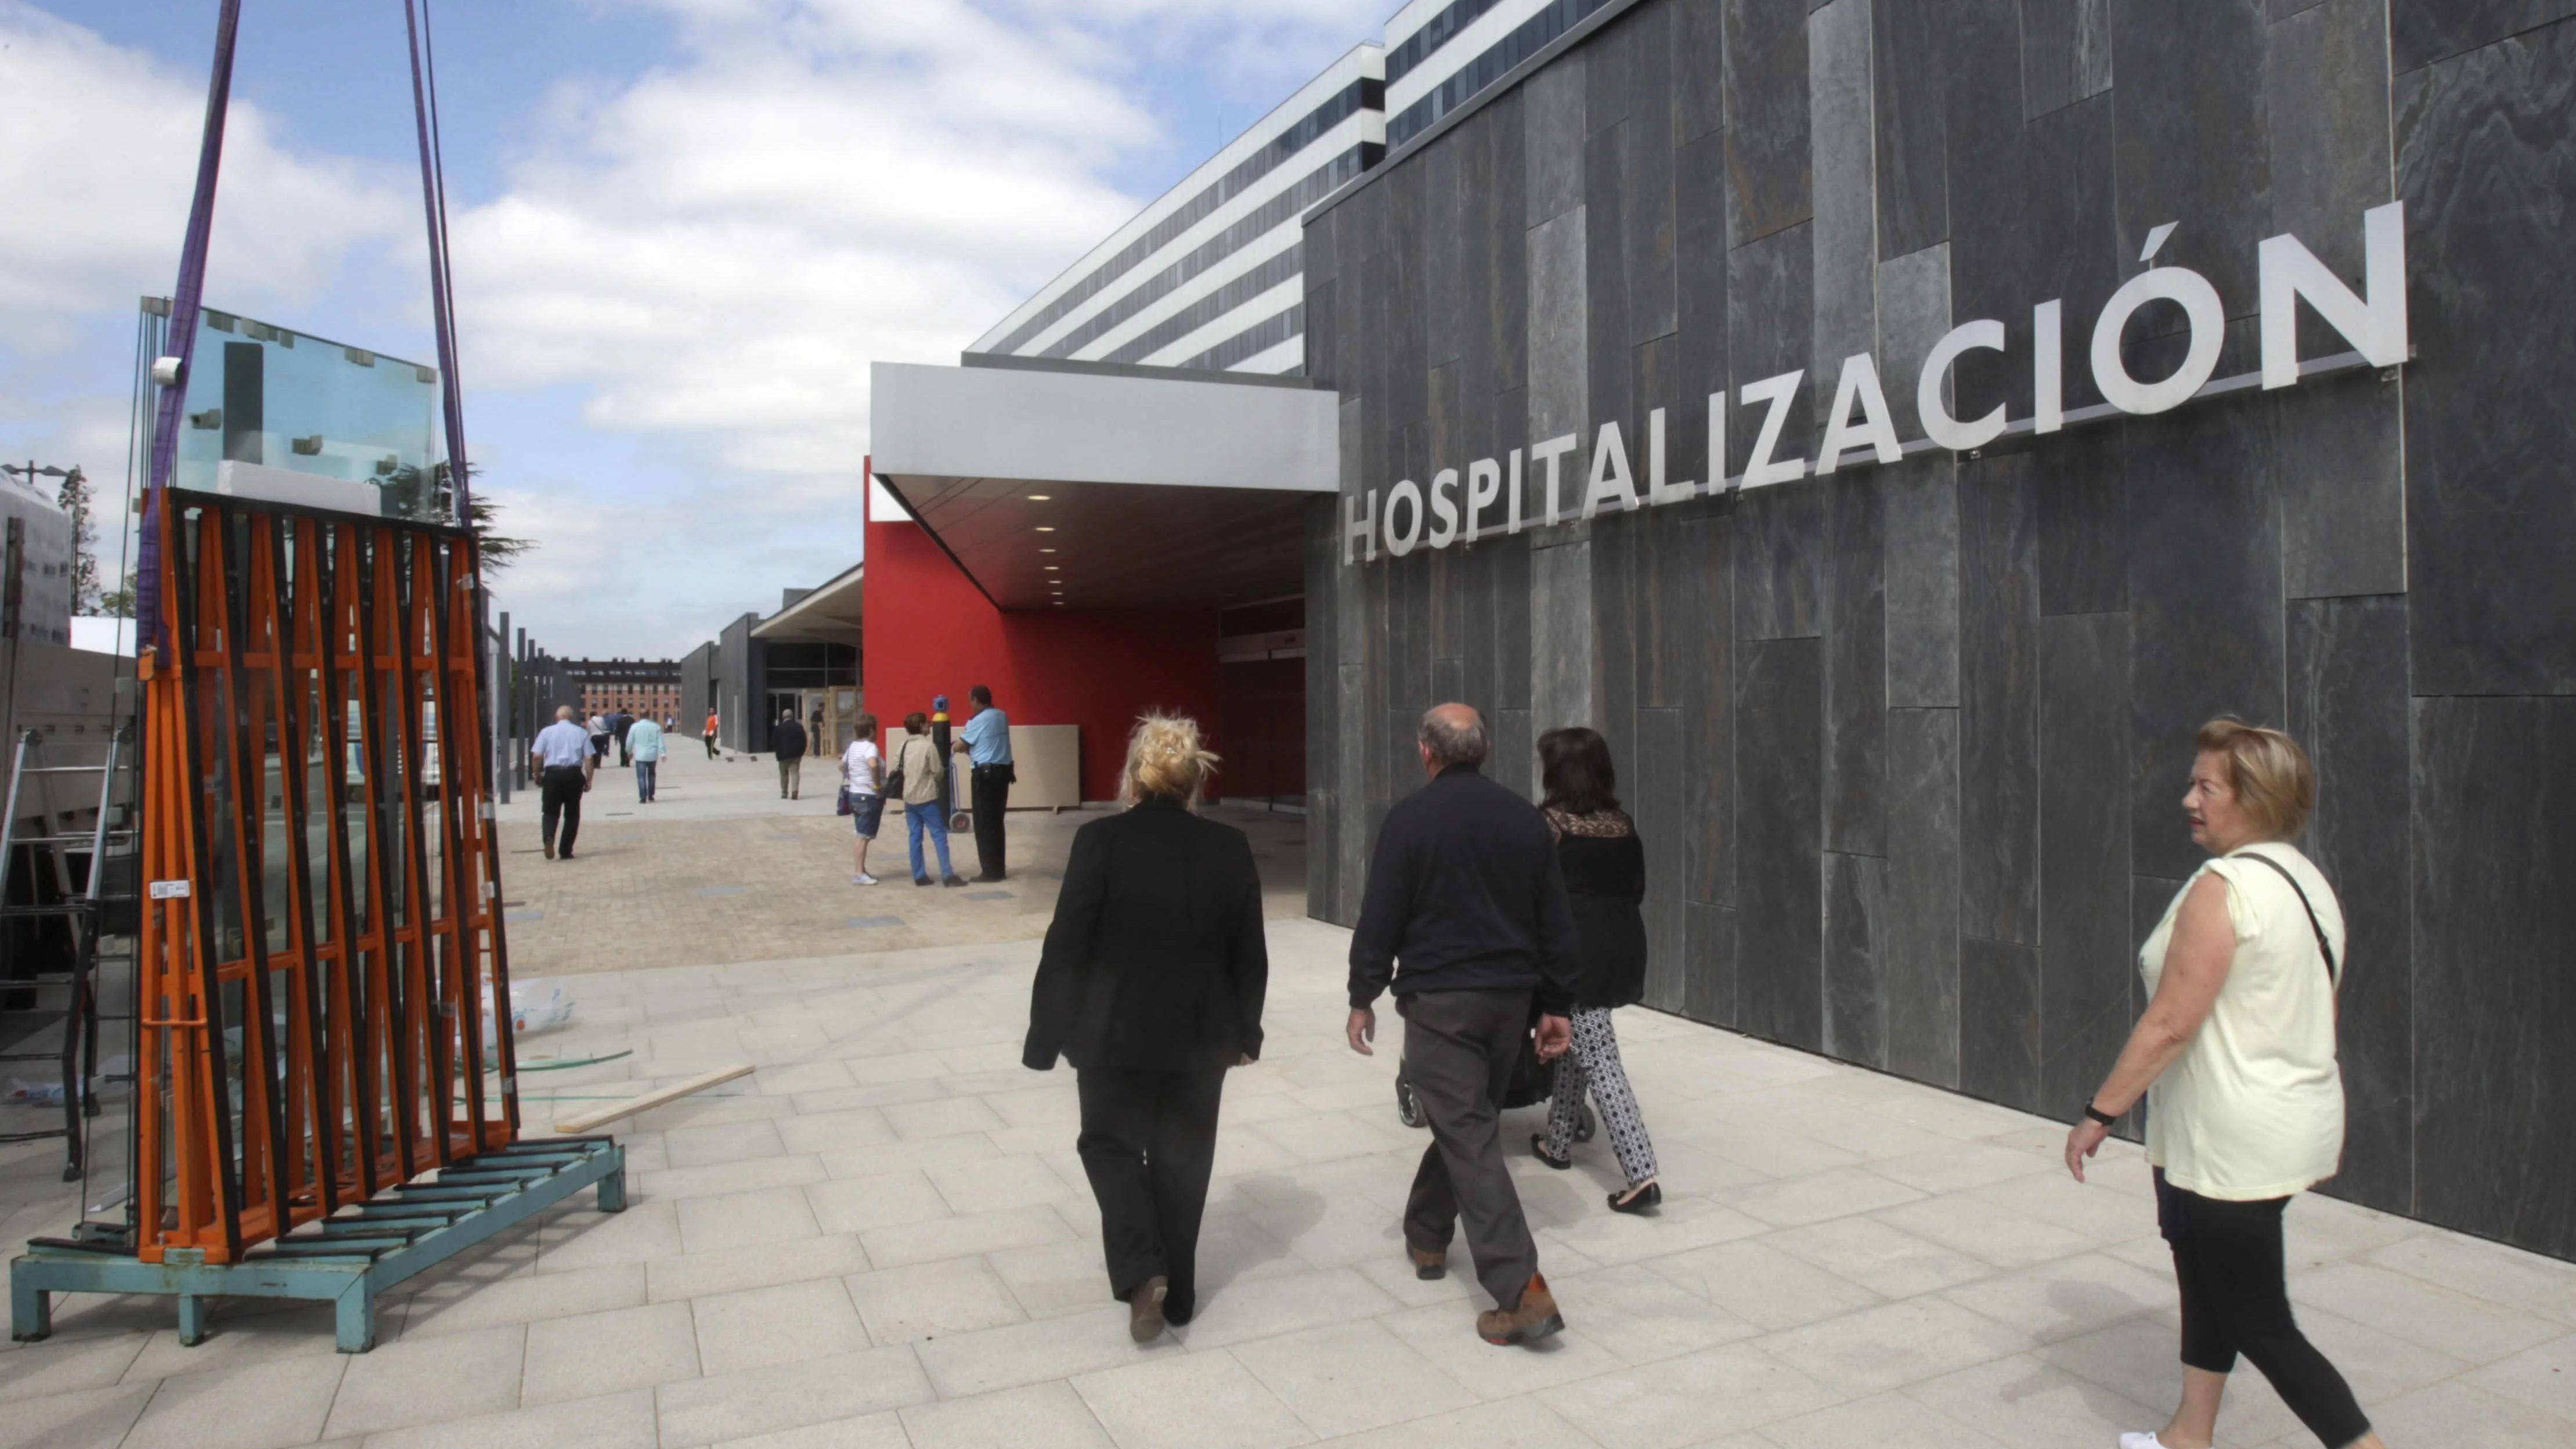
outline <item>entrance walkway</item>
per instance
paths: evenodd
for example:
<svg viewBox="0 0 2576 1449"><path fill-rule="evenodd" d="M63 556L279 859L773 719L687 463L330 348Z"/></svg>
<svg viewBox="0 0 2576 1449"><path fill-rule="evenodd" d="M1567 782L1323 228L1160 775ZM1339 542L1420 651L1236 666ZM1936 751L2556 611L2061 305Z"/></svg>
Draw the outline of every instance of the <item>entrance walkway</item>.
<svg viewBox="0 0 2576 1449"><path fill-rule="evenodd" d="M887 809L869 862L877 887L851 885L853 821L833 814L838 772L831 758L804 761L800 800L781 800L773 757L708 759L696 739L684 739L662 768L654 805L637 803L632 768L603 768L585 802L579 848L572 862L548 862L542 854L538 795L520 790L500 811L513 978L680 965L705 965L1032 938L1043 934L1052 912L1071 835L1092 812L1010 811L1007 881L960 890L911 885L902 813ZM1217 807L1222 817L1251 834L1273 918L1301 917L1305 909L1303 816ZM951 839L952 862L962 877L978 870L973 838L961 833ZM925 863L935 872L936 861L925 841Z"/></svg>
<svg viewBox="0 0 2576 1449"><path fill-rule="evenodd" d="M335 1354L328 1312L221 1302L206 1344L180 1348L164 1301L65 1299L53 1341L0 1350L0 1449L280 1449L324 1441L396 1449L496 1446L1249 1449L1294 1445L1783 1449L2101 1446L2162 1420L2176 1379L2172 1284L2136 1149L2111 1147L2090 1187L2064 1179L2059 1125L1641 1010L1622 1013L1626 1054L1663 1160L1668 1203L1657 1219L1609 1215L1607 1146L1586 1146L1571 1174L1513 1159L1570 1330L1541 1351L1491 1349L1473 1336L1466 1275L1425 1285L1404 1264L1395 1215L1424 1136L1394 1119L1391 1051L1363 1060L1341 1046L1343 930L1275 919L1266 1059L1230 1076L1196 1322L1152 1348L1133 1347L1102 1279L1095 1214L1076 1157L1073 1075L1018 1067L1034 940L577 975L575 1025L521 1042L529 1123L741 1059L757 1074L623 1125L635 1175L625 1214L566 1208L397 1295L371 1355ZM2576 1445L2576 1268L2310 1196L2290 1213L2294 1298L2394 1446ZM552 880L561 938L669 960L701 948L656 935L702 903L666 842L697 822L637 823L636 869L683 903L641 928L606 908L615 855L561 869L515 862L510 882ZM21 1238L70 1223L54 1143L0 1149L0 1231ZM2309 1443L2255 1373L2239 1374L2223 1424L2230 1446ZM818 837L812 865L780 901L845 878ZM585 1068L547 1067L620 1050L633 1055ZM1506 1119L1515 1144L1537 1125L1527 1111Z"/></svg>

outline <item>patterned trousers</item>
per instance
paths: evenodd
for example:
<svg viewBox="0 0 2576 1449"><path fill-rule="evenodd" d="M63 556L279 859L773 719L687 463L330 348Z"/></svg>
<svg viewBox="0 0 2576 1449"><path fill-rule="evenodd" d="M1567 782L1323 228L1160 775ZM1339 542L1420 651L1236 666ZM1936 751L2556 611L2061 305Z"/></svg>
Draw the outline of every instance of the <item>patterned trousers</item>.
<svg viewBox="0 0 2576 1449"><path fill-rule="evenodd" d="M1580 1107L1588 1087L1601 1121L1609 1136L1627 1184L1634 1187L1659 1175L1652 1144L1622 1066L1609 1009L1588 1009L1572 1014L1572 1049L1557 1060L1548 1119L1547 1148L1552 1157L1565 1158L1572 1152Z"/></svg>

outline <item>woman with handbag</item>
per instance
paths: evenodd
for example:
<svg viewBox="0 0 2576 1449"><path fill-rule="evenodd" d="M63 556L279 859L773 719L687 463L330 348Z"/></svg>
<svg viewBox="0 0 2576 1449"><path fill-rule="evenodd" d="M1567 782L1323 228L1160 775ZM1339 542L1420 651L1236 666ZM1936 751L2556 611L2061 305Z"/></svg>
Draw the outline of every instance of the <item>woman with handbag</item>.
<svg viewBox="0 0 2576 1449"><path fill-rule="evenodd" d="M1557 1060L1546 1134L1532 1136L1532 1151L1547 1167L1569 1170L1587 1089L1598 1106L1622 1171L1625 1187L1607 1195L1612 1210L1634 1214L1659 1205L1661 1195L1654 1149L1621 1062L1611 1012L1642 1000L1648 943L1641 910L1645 884L1644 849L1633 824L1615 796L1615 770L1607 742L1597 731L1579 726L1548 731L1537 741L1542 764L1543 812L1557 846L1582 957L1582 974L1571 1022L1572 1048Z"/></svg>
<svg viewBox="0 0 2576 1449"><path fill-rule="evenodd" d="M886 792L903 801L910 864L914 885L925 887L934 883L927 873L922 840L927 833L933 842L940 871L937 884L955 889L967 885L951 868L947 823L940 803L943 763L929 738L927 717L917 710L904 716L906 736L898 747L887 779Z"/></svg>
<svg viewBox="0 0 2576 1449"><path fill-rule="evenodd" d="M879 883L866 869L869 845L879 832L884 802L879 774L883 764L875 738L878 726L876 716L862 712L853 722L853 739L840 758L842 781L838 813L854 817L855 836L853 885L873 886Z"/></svg>
<svg viewBox="0 0 2576 1449"><path fill-rule="evenodd" d="M2118 1117L2148 1100L2146 1155L2154 1171L2160 1230L2170 1245L2181 1297L2181 1404L2163 1429L2122 1434L2121 1449L2208 1449L2229 1373L2241 1353L2261 1370L2287 1406L2329 1449L2382 1448L2344 1379L2299 1330L2285 1291L2283 1217L2291 1196L2336 1173L2343 1139L2344 1101L2335 1049L2336 999L2345 947L2345 919L2329 882L2293 844L2313 810L2316 787L2311 761L2287 734L2223 719L2202 726L2184 808L2193 840L2212 855L2176 896L2140 953L2150 1003L2117 1062L2068 1135L2064 1158L2076 1181Z"/></svg>

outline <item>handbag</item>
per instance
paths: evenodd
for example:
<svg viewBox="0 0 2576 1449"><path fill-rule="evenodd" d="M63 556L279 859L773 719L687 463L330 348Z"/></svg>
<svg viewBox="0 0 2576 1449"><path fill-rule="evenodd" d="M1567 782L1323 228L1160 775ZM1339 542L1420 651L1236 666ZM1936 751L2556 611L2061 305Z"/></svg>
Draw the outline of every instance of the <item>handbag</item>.
<svg viewBox="0 0 2576 1449"><path fill-rule="evenodd" d="M2248 858L2260 861L2281 875L2291 886L2305 910L2329 976L2330 987L2339 982L2339 968L2313 907L2295 877L2280 863L2268 857L2244 851L2234 858Z"/></svg>
<svg viewBox="0 0 2576 1449"><path fill-rule="evenodd" d="M911 742L908 738L896 752L896 762L889 771L882 791L887 798L898 801L904 800L905 772L902 762L908 753Z"/></svg>
<svg viewBox="0 0 2576 1449"><path fill-rule="evenodd" d="M839 788L836 804L836 815L845 817L855 814L852 792L845 784Z"/></svg>

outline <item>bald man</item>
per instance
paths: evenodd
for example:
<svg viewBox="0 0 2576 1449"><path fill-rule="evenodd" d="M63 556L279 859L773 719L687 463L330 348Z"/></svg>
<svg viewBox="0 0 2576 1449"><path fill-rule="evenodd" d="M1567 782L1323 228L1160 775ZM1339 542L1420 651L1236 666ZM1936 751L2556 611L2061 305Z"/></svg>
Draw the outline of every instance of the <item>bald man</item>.
<svg viewBox="0 0 2576 1449"><path fill-rule="evenodd" d="M539 732L531 743L532 762L540 777L542 795L541 824L546 859L571 860L579 828L582 797L588 790L599 755L594 751L590 734L577 722L575 709L568 705L558 707L555 722ZM558 822L562 826L558 853Z"/></svg>
<svg viewBox="0 0 2576 1449"><path fill-rule="evenodd" d="M1348 1041L1354 1051L1373 1056L1375 998L1390 988L1405 1022L1403 1073L1428 1117L1434 1138L1420 1164L1402 1221L1408 1252L1420 1279L1444 1277L1448 1247L1462 1219L1478 1279L1498 1305L1477 1318L1479 1336L1499 1346L1537 1341L1561 1331L1563 1321L1538 1267L1536 1248L1504 1159L1498 1112L1536 1018L1538 1055L1550 1061L1567 1050L1580 950L1556 849L1544 817L1528 801L1480 774L1488 748L1487 730L1475 709L1454 703L1435 707L1421 719L1417 743L1429 784L1394 805L1381 827L1350 952Z"/></svg>

